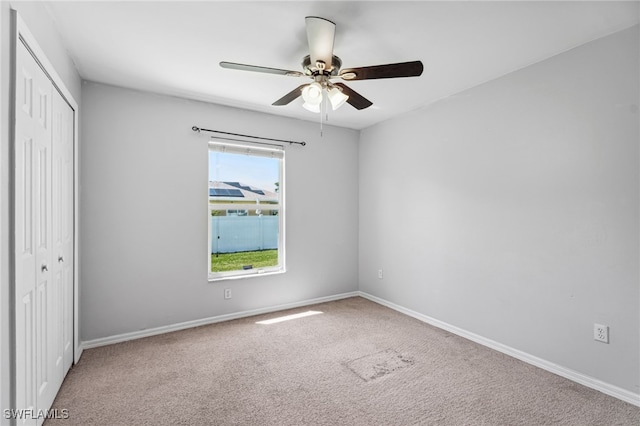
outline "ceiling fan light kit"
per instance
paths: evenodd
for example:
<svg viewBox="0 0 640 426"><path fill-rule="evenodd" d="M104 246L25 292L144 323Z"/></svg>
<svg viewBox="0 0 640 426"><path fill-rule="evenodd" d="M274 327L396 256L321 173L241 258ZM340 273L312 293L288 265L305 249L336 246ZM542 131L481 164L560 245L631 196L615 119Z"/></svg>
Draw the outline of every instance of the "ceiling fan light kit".
<svg viewBox="0 0 640 426"><path fill-rule="evenodd" d="M366 109L373 103L342 83L333 83L331 79L339 79L347 81L388 78L415 77L422 75L423 65L421 61L415 61L345 69L341 71L342 60L333 54L333 50L336 24L328 19L312 16L307 16L305 22L309 51L309 55L304 57L302 63L303 72L228 62L220 62L220 66L224 68L280 75L311 78L314 82L301 85L273 103L274 106L284 106L301 96L304 100L303 108L315 113L320 113L323 100L328 99L334 111L347 102L358 110Z"/></svg>
<svg viewBox="0 0 640 426"><path fill-rule="evenodd" d="M349 97L343 93L339 88L333 87L328 91L327 95L330 102L333 110L337 110L341 106L347 101Z"/></svg>
<svg viewBox="0 0 640 426"><path fill-rule="evenodd" d="M315 113L320 113L320 105L318 104L312 104L305 102L302 107L309 111Z"/></svg>
<svg viewBox="0 0 640 426"><path fill-rule="evenodd" d="M310 104L315 105L319 105L322 101L323 94L322 92L323 88L317 81L306 86L302 91L302 95L304 102Z"/></svg>

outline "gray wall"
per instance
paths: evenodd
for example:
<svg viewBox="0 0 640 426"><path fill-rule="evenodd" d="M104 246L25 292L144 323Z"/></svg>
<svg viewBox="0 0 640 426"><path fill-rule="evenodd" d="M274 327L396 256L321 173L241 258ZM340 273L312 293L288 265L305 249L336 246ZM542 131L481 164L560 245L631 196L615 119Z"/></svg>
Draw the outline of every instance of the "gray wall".
<svg viewBox="0 0 640 426"><path fill-rule="evenodd" d="M10 292L10 239L9 216L13 207L10 203L9 161L10 133L10 95L12 91L10 54L11 50L11 8L16 9L36 39L61 78L78 103L80 100L81 81L72 61L69 57L52 20L41 2L16 2L0 1L0 199L0 410L9 407L10 383L11 372L9 358L11 352L9 323L13 310L13 304ZM0 424L8 423L0 412Z"/></svg>
<svg viewBox="0 0 640 426"><path fill-rule="evenodd" d="M577 48L439 102L426 108L363 130L360 142L360 185L359 286L362 291L465 330L638 394L640 387L639 249L638 102L638 26ZM610 325L610 345L593 341L593 323ZM377 269L384 268L384 279L377 279Z"/></svg>
<svg viewBox="0 0 640 426"><path fill-rule="evenodd" d="M325 126L323 138L319 137L319 124L85 82L82 92L83 111L81 191L81 244L82 248L81 339L85 341L203 318L313 299L357 290L358 132ZM295 145L286 147L286 274L212 283L207 282L208 135L193 133L191 126L283 139L308 141L306 148ZM223 300L223 288L232 288L232 300Z"/></svg>

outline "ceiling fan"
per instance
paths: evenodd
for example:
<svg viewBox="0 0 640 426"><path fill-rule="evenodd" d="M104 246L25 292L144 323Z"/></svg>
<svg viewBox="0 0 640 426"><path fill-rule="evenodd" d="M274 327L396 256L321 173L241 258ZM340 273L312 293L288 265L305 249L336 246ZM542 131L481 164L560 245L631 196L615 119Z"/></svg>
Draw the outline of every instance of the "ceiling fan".
<svg viewBox="0 0 640 426"><path fill-rule="evenodd" d="M341 69L342 63L341 59L333 54L335 30L336 23L320 17L310 16L305 18L307 36L310 54L304 57L302 63L303 72L228 62L220 62L221 67L231 69L257 72L296 77L310 77L314 82L302 84L273 103L274 106L283 106L302 96L304 101L303 107L308 110L319 113L325 93L334 110L346 102L359 110L365 109L372 105L370 101L341 82L332 82L333 78L347 81L420 76L423 71L423 65L421 61L416 61L352 68Z"/></svg>

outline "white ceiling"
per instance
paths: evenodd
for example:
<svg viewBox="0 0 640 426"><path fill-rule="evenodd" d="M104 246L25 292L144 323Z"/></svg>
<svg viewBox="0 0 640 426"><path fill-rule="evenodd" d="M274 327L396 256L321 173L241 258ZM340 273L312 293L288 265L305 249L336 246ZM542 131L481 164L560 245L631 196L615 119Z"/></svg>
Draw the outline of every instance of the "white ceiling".
<svg viewBox="0 0 640 426"><path fill-rule="evenodd" d="M284 107L270 106L273 102L307 80L282 76L224 69L217 64L224 61L301 71L300 61L308 53L304 16L321 16L337 23L334 53L342 59L344 68L419 60L425 64L425 70L421 77L347 82L349 86L374 103L372 107L358 112L348 104L329 114L329 124L356 129L361 129L407 111L416 109L595 39L639 23L639 2L594 2L590 1L548 2L503 1L497 2L365 1L286 1L282 2L158 1L128 2L70 1L48 1L47 6L82 78L87 80L238 107L318 122L319 116L303 109L299 99Z"/></svg>

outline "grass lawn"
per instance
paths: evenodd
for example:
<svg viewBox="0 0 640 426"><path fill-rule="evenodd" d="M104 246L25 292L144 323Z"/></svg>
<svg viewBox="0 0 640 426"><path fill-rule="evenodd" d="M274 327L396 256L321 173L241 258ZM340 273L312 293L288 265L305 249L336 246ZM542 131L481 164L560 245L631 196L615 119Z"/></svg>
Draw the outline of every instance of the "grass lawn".
<svg viewBox="0 0 640 426"><path fill-rule="evenodd" d="M251 265L254 269L257 268L269 266L274 266L278 264L278 252L277 249L267 250L232 253L211 254L211 272L218 272L242 270L244 266L248 266Z"/></svg>

